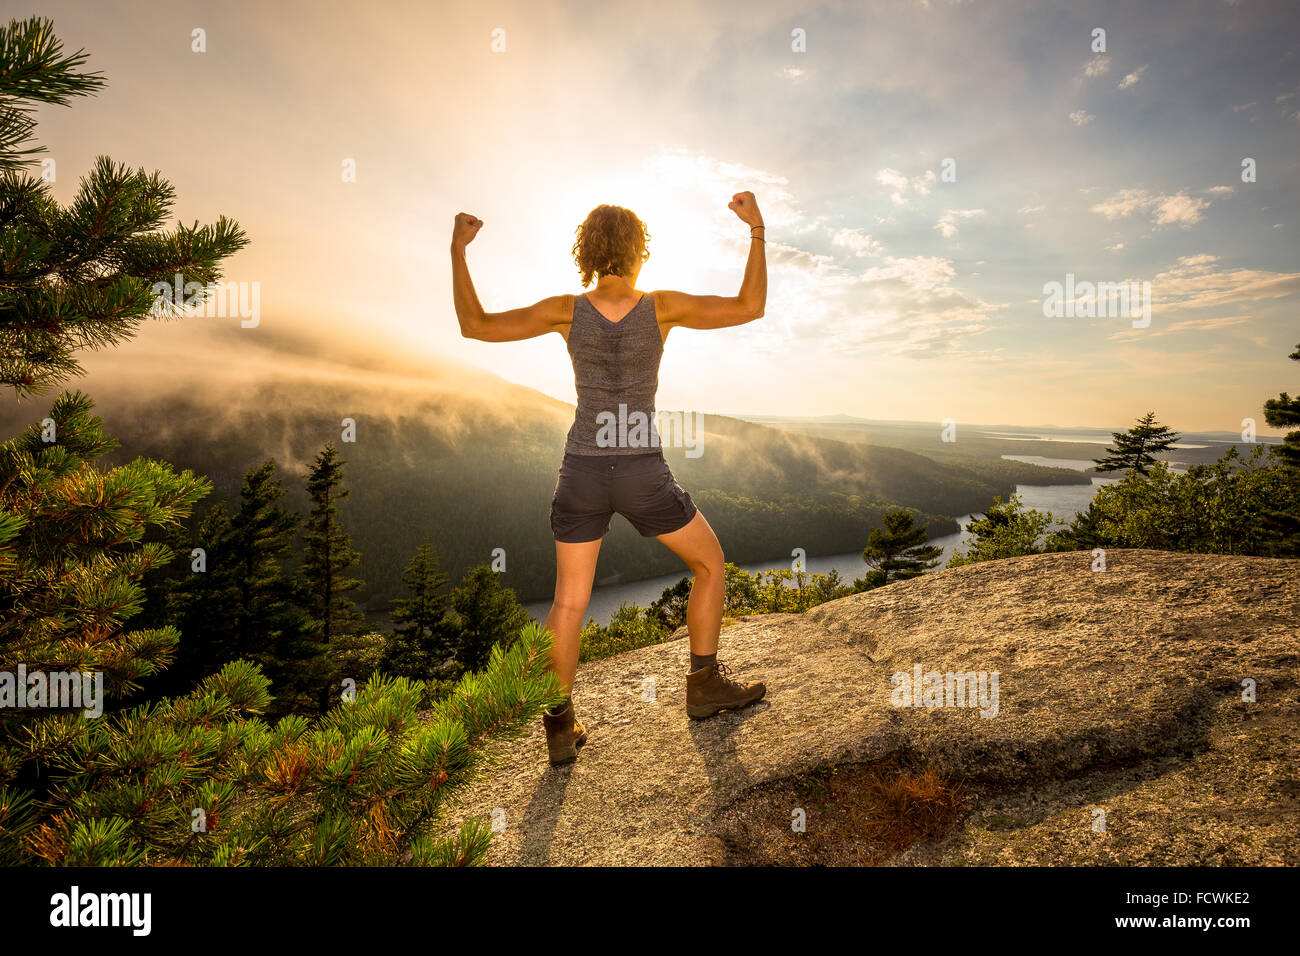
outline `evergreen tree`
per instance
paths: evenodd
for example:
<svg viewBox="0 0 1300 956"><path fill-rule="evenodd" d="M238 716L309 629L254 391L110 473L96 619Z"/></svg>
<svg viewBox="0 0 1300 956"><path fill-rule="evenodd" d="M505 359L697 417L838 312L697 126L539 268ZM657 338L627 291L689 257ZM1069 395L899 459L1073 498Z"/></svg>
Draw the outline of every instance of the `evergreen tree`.
<svg viewBox="0 0 1300 956"><path fill-rule="evenodd" d="M384 671L393 676L412 676L403 674L394 674L384 666L384 655L387 643L386 635L378 632L359 632L339 635L330 646L330 659L334 666L336 679L352 679L361 685L376 671Z"/></svg>
<svg viewBox="0 0 1300 956"><path fill-rule="evenodd" d="M349 595L363 585L361 580L347 577L348 570L356 565L360 555L352 549L349 537L341 522L338 505L350 494L342 485L342 467L346 462L339 460L335 447L330 441L318 455L313 469L307 478L307 488L312 505L305 529L303 571L311 596L309 610L321 622L320 641L327 645L340 635L355 633L364 625L364 617Z"/></svg>
<svg viewBox="0 0 1300 956"><path fill-rule="evenodd" d="M148 537L179 526L210 487L204 479L143 458L106 470L97 460L114 447L81 392L58 396L46 421L0 445L0 670L103 674L105 713L91 720L77 710L0 708L0 864L123 865L369 864L468 865L481 861L491 831L473 820L448 839L440 835L439 812L449 794L484 767L490 741L518 735L562 697L547 658L548 635L534 624L519 632L509 652L494 651L483 673L468 675L428 712L428 689L419 682L379 678L317 723L292 715L271 726L257 716L270 706L267 680L252 662L229 663L190 694L115 709L167 663L180 639L175 627L127 629L143 603L141 579L173 559L172 548ZM69 211L55 205L46 185L13 172L31 160L29 102L61 102L100 83L75 69L84 55L64 58L48 20L27 20L0 27L0 171L0 305L0 380L22 395L54 384L76 370L74 351L128 339L149 308L151 280L213 281L220 260L245 242L234 223L161 231L172 188L156 175L130 174L101 159ZM242 511L229 524L214 518L213 533L237 546L256 522ZM275 496L265 480L249 497L264 503Z"/></svg>
<svg viewBox="0 0 1300 956"><path fill-rule="evenodd" d="M1293 397L1286 392L1282 392L1277 399L1270 399L1265 402L1265 419L1268 424L1278 428L1295 427L1298 429L1288 433L1278 451L1279 459L1286 465L1300 473L1300 393ZM1300 362L1300 344L1296 344L1296 350L1288 356L1291 360Z"/></svg>
<svg viewBox="0 0 1300 956"><path fill-rule="evenodd" d="M967 564L1010 557L1041 553L1046 548L1039 542L1055 519L1051 512L1041 512L1035 509L1025 511L1019 495L1013 494L1004 504L999 495L984 515L971 519L965 531L971 536L965 552L954 553L947 566L951 568Z"/></svg>
<svg viewBox="0 0 1300 956"><path fill-rule="evenodd" d="M175 626L182 635L175 663L166 676L164 687L173 692L190 689L201 680L249 652L242 639L240 621L229 611L239 605L242 595L238 583L238 569L229 558L232 538L231 519L224 503L218 502L209 508L196 529L185 539L190 564L179 576L170 580L166 598L168 611L167 622ZM195 570L193 553L200 550L201 565Z"/></svg>
<svg viewBox="0 0 1300 956"><path fill-rule="evenodd" d="M887 585L892 580L903 580L915 577L936 566L943 549L926 543L929 531L923 526L914 524L914 514L902 508L883 514L884 528L873 528L868 537L868 543L863 552L863 559L871 569L864 577L855 581L854 586L860 590Z"/></svg>
<svg viewBox="0 0 1300 956"><path fill-rule="evenodd" d="M1150 411L1126 432L1111 433L1115 448L1108 448L1106 457L1094 460L1098 471L1109 472L1128 469L1144 476L1156 461L1155 455L1166 450L1178 441L1180 434L1156 422L1154 411Z"/></svg>
<svg viewBox="0 0 1300 956"><path fill-rule="evenodd" d="M483 673L467 675L444 700L431 703L424 683L376 677L365 684L354 702L334 708L317 723L292 715L271 726L258 716L272 707L268 680L247 660L227 664L187 694L117 711L113 707L166 664L179 639L175 627L132 631L123 625L140 607L140 578L174 557L168 545L143 540L146 531L181 522L209 488L206 480L142 458L106 471L95 462L117 444L103 433L84 394L61 395L49 413L54 429L40 422L0 448L0 671L103 673L106 708L96 720L68 708L0 709L0 865L470 865L481 861L491 835L486 825L472 820L448 838L441 833L440 812L449 794L484 768L490 741L519 737L544 709L562 699L546 653L549 636L535 624L522 629L508 652L494 650Z"/></svg>
<svg viewBox="0 0 1300 956"><path fill-rule="evenodd" d="M457 662L467 670L479 669L487 661L495 646L506 648L531 618L519 603L513 590L500 585L497 574L484 563L470 569L452 594L450 618L455 629L454 651Z"/></svg>
<svg viewBox="0 0 1300 956"><path fill-rule="evenodd" d="M1278 398L1266 400L1264 408L1266 422L1273 427L1296 429L1287 433L1282 444L1273 451L1290 495L1265 511L1262 523L1271 540L1267 550L1271 555L1289 557L1300 556L1300 491L1300 394L1293 396L1283 391ZM1288 357L1294 361L1300 361L1300 343Z"/></svg>
<svg viewBox="0 0 1300 956"><path fill-rule="evenodd" d="M663 629L670 633L686 624L686 616L692 584L691 577L683 577L672 586L663 590L660 597L651 604L649 610Z"/></svg>
<svg viewBox="0 0 1300 956"><path fill-rule="evenodd" d="M168 464L139 459L106 471L96 461L118 445L103 433L90 398L79 392L58 396L45 422L32 425L20 436L0 445L0 672L15 676L23 666L28 674L101 674L104 697L112 702L140 690L144 681L168 665L180 638L174 627L129 630L121 625L137 612L143 597L139 578L174 557L165 543L143 541L146 531L179 523L211 486L187 470L177 475ZM38 802L35 794L51 785L50 774L69 746L95 722L66 707L24 711L11 700L0 706L0 865L24 861L21 840L53 812L67 808ZM89 762L77 768L70 780L92 800L95 770ZM119 754L117 760L134 761L135 754Z"/></svg>
<svg viewBox="0 0 1300 956"><path fill-rule="evenodd" d="M383 669L389 673L421 679L438 679L448 677L456 667L454 642L455 630L448 618L450 599L447 590L449 582L441 569L439 558L427 536L403 572L403 579L409 596L395 600L391 617L395 626L387 641L383 659Z"/></svg>
<svg viewBox="0 0 1300 956"><path fill-rule="evenodd" d="M1262 518L1274 509L1300 514L1300 485L1288 482L1284 469L1269 461L1269 447L1258 443L1245 457L1233 445L1212 465L1194 465L1184 474L1174 473L1165 462L1158 462L1147 476L1132 472L1121 481L1098 488L1087 510L1076 517L1069 527L1048 537L1052 549L1139 548L1200 553L1241 554L1275 554L1273 536Z"/></svg>
<svg viewBox="0 0 1300 956"><path fill-rule="evenodd" d="M295 541L300 518L278 504L284 492L275 476L274 461L250 468L243 481L239 508L229 517L223 504L213 506L200 524L195 546L205 551L206 571L185 574L173 588L171 597L172 621L183 633L179 680L186 687L240 658L257 662L271 680L277 712L315 713L324 703L331 677L319 635L320 623L305 610L311 599L304 585L284 567ZM179 681L172 681L166 686L176 690Z"/></svg>
<svg viewBox="0 0 1300 956"><path fill-rule="evenodd" d="M20 396L39 393L82 371L74 355L80 350L101 348L128 340L161 300L152 290L155 283L207 286L220 278L219 262L248 243L239 225L221 216L213 226L177 226L169 232L162 229L174 202L174 189L156 172L149 174L99 157L66 210L53 200L51 184L24 172L41 148L26 146L34 128L33 103L61 103L101 88L101 76L77 71L86 58L84 52L65 57L49 20L34 18L23 21L13 20L0 32L0 174L0 222L4 279L0 284L0 384L12 386Z"/></svg>
<svg viewBox="0 0 1300 956"><path fill-rule="evenodd" d="M214 543L221 559L229 562L237 594L236 603L225 612L231 615L238 634L238 655L259 663L270 679L278 710L312 713L326 688L328 676L323 644L319 640L320 622L305 611L311 600L301 582L284 565L293 548L300 520L298 515L279 505L284 492L276 476L273 459L250 469L242 485L240 507L231 519L229 538Z"/></svg>
<svg viewBox="0 0 1300 956"><path fill-rule="evenodd" d="M68 105L72 98L92 94L106 85L101 73L90 73L79 71L88 58L84 50L69 56L62 56L62 44L54 33L52 21L38 17L22 21L12 20L0 33L0 172L15 172L34 162L46 149L33 141L35 127L34 104Z"/></svg>

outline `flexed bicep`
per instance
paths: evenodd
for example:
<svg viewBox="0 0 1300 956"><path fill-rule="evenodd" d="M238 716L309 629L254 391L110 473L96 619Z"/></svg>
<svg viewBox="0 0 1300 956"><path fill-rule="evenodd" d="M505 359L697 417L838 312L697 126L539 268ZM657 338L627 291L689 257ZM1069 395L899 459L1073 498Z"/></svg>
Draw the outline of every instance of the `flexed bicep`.
<svg viewBox="0 0 1300 956"><path fill-rule="evenodd" d="M485 313L474 337L482 341L500 342L524 340L551 332L561 331L571 322L575 297L571 294L548 297L532 305L497 313Z"/></svg>
<svg viewBox="0 0 1300 956"><path fill-rule="evenodd" d="M716 329L742 325L763 316L762 304L746 301L738 296L696 295L668 290L655 292L656 311L661 322L669 327L677 326L695 329Z"/></svg>

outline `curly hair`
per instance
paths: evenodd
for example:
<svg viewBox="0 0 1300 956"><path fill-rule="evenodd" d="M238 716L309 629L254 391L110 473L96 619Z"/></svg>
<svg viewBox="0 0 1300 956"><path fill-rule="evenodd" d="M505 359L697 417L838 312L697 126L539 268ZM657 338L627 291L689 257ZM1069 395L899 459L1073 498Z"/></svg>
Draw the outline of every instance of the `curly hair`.
<svg viewBox="0 0 1300 956"><path fill-rule="evenodd" d="M632 211L619 206L601 205L591 211L581 225L575 230L576 239L572 249L572 254L581 275L583 287L590 285L594 277L609 275L630 276L638 261L644 262L649 258L648 243L650 236L644 224Z"/></svg>

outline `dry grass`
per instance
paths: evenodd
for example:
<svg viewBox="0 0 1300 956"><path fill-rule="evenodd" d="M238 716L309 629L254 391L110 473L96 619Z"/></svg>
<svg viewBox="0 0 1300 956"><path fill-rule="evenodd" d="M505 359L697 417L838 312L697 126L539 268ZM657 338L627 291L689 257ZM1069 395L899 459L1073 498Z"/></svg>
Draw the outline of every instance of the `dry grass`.
<svg viewBox="0 0 1300 956"><path fill-rule="evenodd" d="M756 788L715 816L715 832L727 848L729 862L742 865L876 865L908 847L943 836L963 817L969 799L963 789L906 756L894 755L872 763L825 767ZM807 825L802 832L793 825L800 809Z"/></svg>

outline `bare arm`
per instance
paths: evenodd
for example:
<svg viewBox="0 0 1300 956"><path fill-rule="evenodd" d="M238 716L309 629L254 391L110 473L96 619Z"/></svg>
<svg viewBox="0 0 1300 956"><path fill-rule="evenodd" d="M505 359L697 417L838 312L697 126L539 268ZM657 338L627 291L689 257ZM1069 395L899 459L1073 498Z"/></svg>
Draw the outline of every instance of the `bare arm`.
<svg viewBox="0 0 1300 956"><path fill-rule="evenodd" d="M656 314L662 324L697 329L716 329L744 324L763 316L766 302L767 282L763 220L751 191L735 194L729 206L751 229L751 241L747 263L739 294L735 296L693 295L675 291L659 291L655 293Z"/></svg>
<svg viewBox="0 0 1300 956"><path fill-rule="evenodd" d="M456 217L451 247L452 281L454 305L463 337L493 342L518 341L557 331L571 321L575 296L563 295L546 298L532 305L499 313L485 313L479 301L468 269L466 248L483 225L482 221L463 213Z"/></svg>

